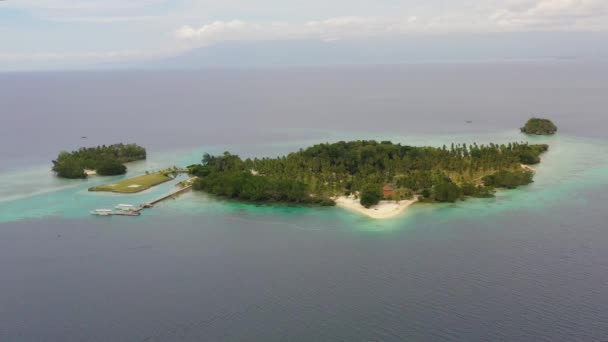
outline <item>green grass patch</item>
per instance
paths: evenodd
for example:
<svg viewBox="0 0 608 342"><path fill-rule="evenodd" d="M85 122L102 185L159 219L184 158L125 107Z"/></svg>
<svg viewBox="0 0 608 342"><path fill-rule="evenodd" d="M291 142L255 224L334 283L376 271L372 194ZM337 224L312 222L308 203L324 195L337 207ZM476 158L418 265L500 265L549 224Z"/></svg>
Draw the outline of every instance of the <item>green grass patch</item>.
<svg viewBox="0 0 608 342"><path fill-rule="evenodd" d="M135 193L143 191L155 186L173 179L173 178L162 173L152 173L146 175L135 177L112 183L90 188L89 191L100 191L120 193Z"/></svg>

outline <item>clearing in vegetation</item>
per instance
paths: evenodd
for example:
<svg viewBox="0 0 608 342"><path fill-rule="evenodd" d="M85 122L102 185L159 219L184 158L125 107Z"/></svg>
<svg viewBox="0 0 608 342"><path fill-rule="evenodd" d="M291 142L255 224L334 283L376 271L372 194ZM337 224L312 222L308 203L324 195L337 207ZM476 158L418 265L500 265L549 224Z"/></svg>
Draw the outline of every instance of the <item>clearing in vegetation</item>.
<svg viewBox="0 0 608 342"><path fill-rule="evenodd" d="M126 179L121 181L90 188L89 191L102 191L120 193L135 193L140 192L173 179L172 177L164 173L161 172L157 173L152 173L132 178Z"/></svg>

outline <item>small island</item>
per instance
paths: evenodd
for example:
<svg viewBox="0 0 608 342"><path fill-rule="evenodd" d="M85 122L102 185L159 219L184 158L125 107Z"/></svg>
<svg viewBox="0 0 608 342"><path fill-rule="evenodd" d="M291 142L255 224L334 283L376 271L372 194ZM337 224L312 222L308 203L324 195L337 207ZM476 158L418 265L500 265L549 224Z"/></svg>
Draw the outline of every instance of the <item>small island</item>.
<svg viewBox="0 0 608 342"><path fill-rule="evenodd" d="M536 118L531 118L526 122L525 126L520 129L523 133L535 135L554 135L557 131L557 127L552 121L548 119Z"/></svg>
<svg viewBox="0 0 608 342"><path fill-rule="evenodd" d="M227 198L252 202L277 203L291 203L301 205L340 206L360 212L374 218L385 218L395 216L415 202L437 203L442 202L453 202L471 197L494 197L495 189L502 188L512 189L533 182L534 170L529 166L540 162L540 155L548 150L548 145L520 143L477 145L455 145L439 147L422 147L406 146L388 141L379 142L371 140L320 144L278 158L267 158L243 159L228 152L218 156L205 154L201 164L188 166L189 173L197 177L192 189Z"/></svg>
<svg viewBox="0 0 608 342"><path fill-rule="evenodd" d="M88 148L81 148L77 151L69 152L64 151L60 152L56 160L53 160L53 165L52 169L58 177L71 179L86 178L88 175L95 174L106 176L126 174L127 169L124 163L146 159L146 149L135 144L122 144L106 145Z"/></svg>

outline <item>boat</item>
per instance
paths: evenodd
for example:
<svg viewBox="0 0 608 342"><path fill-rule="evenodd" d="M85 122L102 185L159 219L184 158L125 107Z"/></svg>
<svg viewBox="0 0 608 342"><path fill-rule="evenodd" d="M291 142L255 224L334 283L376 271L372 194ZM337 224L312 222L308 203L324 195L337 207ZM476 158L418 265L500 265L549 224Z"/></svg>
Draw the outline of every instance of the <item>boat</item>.
<svg viewBox="0 0 608 342"><path fill-rule="evenodd" d="M123 211L133 211L137 209L136 207L130 204L119 204L114 208Z"/></svg>
<svg viewBox="0 0 608 342"><path fill-rule="evenodd" d="M141 214L140 212L136 211L123 211L119 212L113 213L110 215L125 216L140 216Z"/></svg>
<svg viewBox="0 0 608 342"><path fill-rule="evenodd" d="M92 211L91 212L92 215L104 216L108 216L112 215L112 210L110 209L96 209Z"/></svg>

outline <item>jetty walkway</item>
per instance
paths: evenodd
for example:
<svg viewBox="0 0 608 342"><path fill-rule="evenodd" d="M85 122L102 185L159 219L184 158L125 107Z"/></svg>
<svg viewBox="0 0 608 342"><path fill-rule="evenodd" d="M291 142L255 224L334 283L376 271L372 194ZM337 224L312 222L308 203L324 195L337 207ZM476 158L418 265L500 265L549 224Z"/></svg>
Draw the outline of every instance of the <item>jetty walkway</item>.
<svg viewBox="0 0 608 342"><path fill-rule="evenodd" d="M154 200L150 202L147 202L140 206L139 212L140 211L146 208L150 208L159 203L165 200L173 198L182 194L192 189L192 185L188 185L180 189L162 197Z"/></svg>
<svg viewBox="0 0 608 342"><path fill-rule="evenodd" d="M152 208L157 204L164 201L169 199L173 199L182 194L191 190L193 186L193 180L197 178L195 177L189 180L186 185L179 189L152 201L141 204L141 205L132 207L131 209L118 211L116 212L109 209L99 209L91 213L93 214L103 216L140 216L142 211L145 209Z"/></svg>

